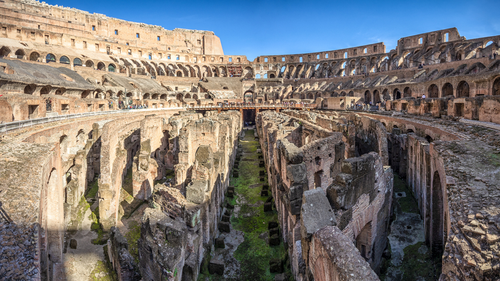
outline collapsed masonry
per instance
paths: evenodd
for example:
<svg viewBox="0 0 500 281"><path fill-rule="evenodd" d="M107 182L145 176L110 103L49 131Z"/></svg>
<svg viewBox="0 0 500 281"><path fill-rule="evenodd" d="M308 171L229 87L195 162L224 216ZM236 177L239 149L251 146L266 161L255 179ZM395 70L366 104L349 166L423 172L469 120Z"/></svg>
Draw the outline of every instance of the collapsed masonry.
<svg viewBox="0 0 500 281"><path fill-rule="evenodd" d="M386 247L392 196L392 170L384 164L384 158L378 154L379 147L376 138L369 147L365 142L364 150L356 150L355 136L352 123L343 118L328 121L333 129L328 130L299 117L295 117L293 112L276 113L272 112L263 112L257 116L257 126L263 152L269 175L269 179L279 216L283 239L287 243L292 262L292 269L296 280L328 280L328 278L338 278L342 280L379 280L370 267L377 270L383 252ZM350 151L363 151L363 155L358 155L346 158ZM340 241L351 241L346 245ZM364 134L370 135L368 128ZM361 133L361 128L354 128ZM347 262L353 265L346 267Z"/></svg>
<svg viewBox="0 0 500 281"><path fill-rule="evenodd" d="M211 115L203 118L197 113L192 120L183 120L185 124L172 120L171 139L174 139L177 147L174 158L178 159L175 169L176 175L173 189L159 184L154 187L154 192L150 201L150 208L146 209L142 219L141 238L139 242L140 269L144 280L197 280L198 275L203 257L210 248L214 239L218 233L218 222L222 215L222 210L221 206L229 183L229 172L235 159L238 137L241 127L241 120L237 112L228 112L227 114Z"/></svg>

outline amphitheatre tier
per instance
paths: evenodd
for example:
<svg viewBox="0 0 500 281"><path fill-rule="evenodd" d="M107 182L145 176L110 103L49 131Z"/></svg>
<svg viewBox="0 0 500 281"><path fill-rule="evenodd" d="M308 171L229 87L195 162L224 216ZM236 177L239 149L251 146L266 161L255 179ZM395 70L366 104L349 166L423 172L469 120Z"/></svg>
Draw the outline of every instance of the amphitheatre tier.
<svg viewBox="0 0 500 281"><path fill-rule="evenodd" d="M0 245L0 279L51 280L223 280L498 280L500 265L500 35L471 39L461 36L456 27L400 38L395 49L387 51L384 42L314 53L259 56L250 62L244 55L224 55L220 39L211 31L177 29L171 30L28 0L0 0Z"/></svg>

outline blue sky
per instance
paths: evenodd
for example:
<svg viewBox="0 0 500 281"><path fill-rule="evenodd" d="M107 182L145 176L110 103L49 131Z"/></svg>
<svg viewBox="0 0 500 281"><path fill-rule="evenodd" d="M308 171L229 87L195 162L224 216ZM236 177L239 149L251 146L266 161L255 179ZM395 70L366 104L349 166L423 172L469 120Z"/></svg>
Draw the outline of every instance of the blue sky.
<svg viewBox="0 0 500 281"><path fill-rule="evenodd" d="M317 0L303 1L222 0L188 1L184 0L168 1L153 0L147 1L113 0L44 0L49 4L75 8L131 21L159 25L170 30L176 28L198 29L213 31L220 37L225 55L246 55L251 60L260 55L273 55L302 53L333 50L380 42L385 42L388 51L396 47L398 38L456 26L461 35L472 39L500 34L499 2L490 0L425 1L321 1Z"/></svg>

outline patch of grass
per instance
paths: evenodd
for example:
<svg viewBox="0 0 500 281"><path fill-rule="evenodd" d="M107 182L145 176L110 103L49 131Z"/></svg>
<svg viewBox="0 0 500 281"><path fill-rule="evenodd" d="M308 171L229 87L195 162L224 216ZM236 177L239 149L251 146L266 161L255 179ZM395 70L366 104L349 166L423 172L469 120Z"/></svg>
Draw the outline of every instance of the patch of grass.
<svg viewBox="0 0 500 281"><path fill-rule="evenodd" d="M137 264L139 264L138 243L139 238L140 240L141 232L141 225L135 221L130 221L129 224L129 230L125 235L126 240L127 238L128 245L128 249Z"/></svg>
<svg viewBox="0 0 500 281"><path fill-rule="evenodd" d="M249 188L250 185L262 183L267 183L267 175L264 182L260 181L259 171L265 171L265 169L258 166L259 160L256 151L260 144L254 138L252 130L246 132L245 138L239 142L242 144L244 155L240 161L238 178L231 178L231 185L235 187L236 198L227 199L229 203L240 206L239 216L230 218L233 228L244 232L244 242L240 244L234 254L234 257L241 263L241 273L240 280L274 280L275 273L270 273L269 264L269 260L274 259L287 260L287 252L282 242L279 246L269 246L264 239L259 238L259 235L268 232L268 222L278 220L277 212L264 212L264 203L268 198L260 196L261 188ZM290 272L289 265L285 272ZM253 161L243 161L249 159ZM237 202L236 197L240 198Z"/></svg>
<svg viewBox="0 0 500 281"><path fill-rule="evenodd" d="M89 199L90 198L95 198L97 194L98 190L98 177L96 177L92 182L88 184L88 190L86 196L85 194L85 198Z"/></svg>
<svg viewBox="0 0 500 281"><path fill-rule="evenodd" d="M394 174L394 195L398 192L404 192L406 193L406 197L402 197L395 200L400 206L402 211L408 213L414 213L419 214L418 204L416 200L413 195L412 191L410 189L407 185L405 181L400 178L397 174Z"/></svg>
<svg viewBox="0 0 500 281"><path fill-rule="evenodd" d="M122 188L128 192L130 194L134 193L133 192L132 177L132 164L128 169L126 174L122 182Z"/></svg>
<svg viewBox="0 0 500 281"><path fill-rule="evenodd" d="M96 265L92 271L90 275L90 280L95 281L114 281L118 280L116 274L112 269L109 264L102 261L98 261Z"/></svg>
<svg viewBox="0 0 500 281"><path fill-rule="evenodd" d="M441 272L441 261L440 257L433 258L429 250L424 254L419 253L418 249L424 244L424 242L420 242L413 245L407 246L404 250L404 256L401 268L404 273L402 280L426 280L430 281L437 280Z"/></svg>

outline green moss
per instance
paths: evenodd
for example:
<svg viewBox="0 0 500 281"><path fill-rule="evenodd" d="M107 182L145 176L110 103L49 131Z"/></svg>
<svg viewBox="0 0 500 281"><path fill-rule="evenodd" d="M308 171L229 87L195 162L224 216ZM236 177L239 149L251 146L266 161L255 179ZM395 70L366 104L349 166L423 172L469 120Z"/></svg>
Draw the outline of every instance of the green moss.
<svg viewBox="0 0 500 281"><path fill-rule="evenodd" d="M109 264L102 261L98 261L96 265L92 271L90 275L90 280L95 281L113 281L118 280L116 274L109 265Z"/></svg>
<svg viewBox="0 0 500 281"><path fill-rule="evenodd" d="M269 222L278 220L277 212L264 212L264 204L268 197L260 197L261 187L252 188L248 187L255 184L263 184L267 183L267 175L264 182L260 181L259 171L265 171L265 169L258 166L259 159L256 151L259 146L259 142L254 140L253 131L247 131L245 137L241 142L245 154L240 162L238 178L231 178L231 183L235 188L236 196L240 198L237 202L235 198L228 200L229 203L240 206L240 212L237 218L233 216L231 220L234 229L239 230L244 232L244 242L235 250L234 257L241 263L241 273L240 280L274 280L275 273L270 273L269 266L269 260L276 259L287 260L287 252L282 242L279 246L270 247L265 240L258 236L267 232ZM289 265L286 270L289 274ZM249 159L253 161L245 161Z"/></svg>
<svg viewBox="0 0 500 281"><path fill-rule="evenodd" d="M404 180L403 180L396 174L394 174L394 195L398 192L404 192L406 193L406 197L402 197L397 199L396 201L399 206L400 206L402 211L408 213L414 213L419 214L418 204L414 197L412 192Z"/></svg>
<svg viewBox="0 0 500 281"><path fill-rule="evenodd" d="M98 190L98 177L96 177L92 182L88 184L88 190L86 196L85 194L85 198L89 199L90 198L95 198L97 194Z"/></svg>
<svg viewBox="0 0 500 281"><path fill-rule="evenodd" d="M133 192L132 177L132 164L127 171L127 172L122 182L122 188L128 192L130 194L134 193Z"/></svg>
<svg viewBox="0 0 500 281"><path fill-rule="evenodd" d="M135 260L137 264L139 264L138 243L139 238L140 240L141 232L141 225L139 224L135 221L130 221L129 226L129 230L125 235L126 240L127 238L129 252Z"/></svg>
<svg viewBox="0 0 500 281"><path fill-rule="evenodd" d="M404 256L401 268L404 273L402 280L427 280L429 281L438 279L441 271L440 262L440 257L433 258L429 250L425 254L419 253L418 249L425 244L422 242L417 243L404 248Z"/></svg>

